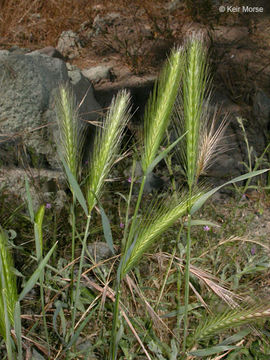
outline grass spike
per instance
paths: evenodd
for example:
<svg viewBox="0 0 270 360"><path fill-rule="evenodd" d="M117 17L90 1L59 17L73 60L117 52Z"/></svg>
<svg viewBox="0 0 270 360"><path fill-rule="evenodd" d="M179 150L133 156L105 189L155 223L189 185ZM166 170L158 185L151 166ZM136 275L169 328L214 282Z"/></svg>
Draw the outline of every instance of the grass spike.
<svg viewBox="0 0 270 360"><path fill-rule="evenodd" d="M89 213L95 205L96 201L95 195L99 199L104 182L116 158L117 152L124 129L130 117L130 108L129 110L130 97L127 91L124 90L119 92L115 98L113 98L110 108L107 114L105 123L103 128L98 129L95 140L93 155L92 159L90 163L88 183L87 186L87 197Z"/></svg>
<svg viewBox="0 0 270 360"><path fill-rule="evenodd" d="M159 206L159 211L155 210L155 215L148 214L147 216L138 226L136 234L135 233L136 240L126 262L123 267L122 272L123 276L128 273L131 269L139 260L142 256L157 239L171 226L182 216L186 214L188 207L190 199L191 203L195 202L199 198L200 194L195 194L197 195L193 195L191 199L184 198L179 204L170 207L165 209Z"/></svg>
<svg viewBox="0 0 270 360"><path fill-rule="evenodd" d="M224 134L226 130L229 123L227 113L223 118L218 127L216 128L217 119L219 115L219 109L216 107L212 116L209 110L208 99L205 108L205 113L203 116L205 120L202 123L202 128L198 148L198 153L195 178L197 180L200 175L204 174L211 165L216 161L218 154L223 153L229 149L221 142L224 138Z"/></svg>
<svg viewBox="0 0 270 360"><path fill-rule="evenodd" d="M79 120L78 107L76 103L75 97L71 89L66 85L61 85L59 88L59 92L56 98L56 106L57 122L60 134L59 141L57 145L59 154L61 153L71 172L77 181L79 177L80 172L80 168L82 153L82 148L84 140L85 131L85 127Z"/></svg>
<svg viewBox="0 0 270 360"><path fill-rule="evenodd" d="M185 53L185 64L183 78L183 86L181 90L181 97L177 97L177 104L175 112L175 126L179 135L187 131L187 134L184 140L180 145L179 153L189 185L194 184L197 170L199 151L200 136L204 121L206 120L204 116L204 100L209 97L209 93L208 86L210 82L209 69L208 70L206 51L202 34L193 34L187 41Z"/></svg>
<svg viewBox="0 0 270 360"><path fill-rule="evenodd" d="M5 317L4 304L5 301L8 313L8 317L11 325L15 324L14 323L14 315L15 305L17 300L18 294L17 296L16 277L13 271L13 261L10 250L8 248L8 244L7 237L3 229L0 227L0 272L2 275L0 278L0 333L5 340L6 336ZM5 299L2 297L5 296Z"/></svg>
<svg viewBox="0 0 270 360"><path fill-rule="evenodd" d="M142 158L142 168L145 174L147 169L155 158L160 145L164 137L164 135L168 126L179 87L184 60L183 51L182 47L173 50L166 64L163 69L159 78L156 82L152 93L147 103L144 121L144 141L145 149Z"/></svg>
<svg viewBox="0 0 270 360"><path fill-rule="evenodd" d="M208 337L230 328L234 328L249 323L256 321L260 319L265 319L266 317L270 317L270 310L269 306L263 310L262 307L243 309L242 310L236 309L230 310L216 316L210 317L208 320L200 322L204 325L197 327L195 334L195 340L197 341Z"/></svg>

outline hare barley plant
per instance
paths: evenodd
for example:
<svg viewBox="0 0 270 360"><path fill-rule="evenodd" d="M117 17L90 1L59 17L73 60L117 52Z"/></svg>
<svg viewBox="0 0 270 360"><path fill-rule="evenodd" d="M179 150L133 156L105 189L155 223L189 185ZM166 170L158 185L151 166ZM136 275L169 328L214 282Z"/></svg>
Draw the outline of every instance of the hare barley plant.
<svg viewBox="0 0 270 360"><path fill-rule="evenodd" d="M85 231L81 253L74 300L72 295L71 303L73 308L72 315L72 323L71 336L74 332L77 305L79 300L80 282L90 223L91 213L94 207L99 200L103 189L104 183L116 159L123 132L130 115L129 106L130 99L129 94L125 91L121 91L112 101L111 105L104 122L103 121L101 128L96 129L94 148L87 175L86 187L84 196L81 188L78 183L79 179L79 172L78 170L81 159L82 150L81 146L82 142L83 126L79 124L78 109L75 105L73 96L66 86L60 86L60 96L56 108L59 129L60 133L61 145L58 149L59 154L66 172L69 181L69 185L73 195L72 218L72 262L74 262L75 236L75 219L74 208L76 199L79 201L87 217ZM72 267L71 279L73 282L73 269Z"/></svg>
<svg viewBox="0 0 270 360"><path fill-rule="evenodd" d="M190 269L192 216L204 203L208 198L223 186L252 177L267 170L261 170L243 175L205 193L198 187L198 178L205 171L216 154L220 150L219 141L223 135L226 127L226 118L216 130L215 121L217 110L212 117L209 110L210 88L210 78L207 61L207 55L201 34L191 36L183 48L174 48L164 67L146 106L144 125L143 149L140 158L143 171L142 179L133 214L130 217L130 206L132 191L132 182L127 204L125 229L122 242L121 255L116 277L114 307L109 359L116 360L118 355L118 344L122 333L120 304L122 281L140 260L145 252L174 224L184 216L188 215L185 273L185 297L183 351L186 355L186 341L188 334L189 279ZM71 339L74 334L76 314L80 293L80 281L88 236L92 211L98 206L103 219L105 239L113 251L112 235L108 228L109 222L101 206L104 183L119 153L121 138L130 115L130 97L126 91L121 91L112 101L110 109L100 127L96 132L93 152L91 156L84 187L79 184L80 179L78 170L81 157L80 137L82 137L81 126L78 126L78 114L72 98L66 87L61 87L57 113L60 132L61 145L58 149L73 195L72 248L72 261L74 261L75 233L75 205L78 200L87 218L82 244L74 301L72 299L72 324ZM153 169L173 148L179 153L189 190L181 195L176 194L173 200L155 203L142 217L138 217L147 176ZM161 147L172 118L178 134L177 139L161 151ZM208 322L211 329L204 328L201 334L195 333L198 338L215 330L214 322ZM247 317L243 317L244 322L252 317L252 311ZM241 315L238 319L237 324L241 323Z"/></svg>

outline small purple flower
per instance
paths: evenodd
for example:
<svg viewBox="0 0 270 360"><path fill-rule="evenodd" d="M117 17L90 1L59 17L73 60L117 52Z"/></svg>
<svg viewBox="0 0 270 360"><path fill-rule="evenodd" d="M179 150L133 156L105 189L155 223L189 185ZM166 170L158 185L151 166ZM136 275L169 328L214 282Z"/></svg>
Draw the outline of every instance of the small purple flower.
<svg viewBox="0 0 270 360"><path fill-rule="evenodd" d="M120 226L120 228L123 229L124 227L124 225L121 221Z"/></svg>
<svg viewBox="0 0 270 360"><path fill-rule="evenodd" d="M206 225L206 226L203 227L203 230L207 232L210 230L210 227Z"/></svg>
<svg viewBox="0 0 270 360"><path fill-rule="evenodd" d="M87 165L88 165L88 160L86 160L84 164Z"/></svg>
<svg viewBox="0 0 270 360"><path fill-rule="evenodd" d="M51 209L52 206L51 203L46 203L45 208L47 209Z"/></svg>
<svg viewBox="0 0 270 360"><path fill-rule="evenodd" d="M255 247L252 247L251 250L251 255L254 256L256 252L256 251Z"/></svg>
<svg viewBox="0 0 270 360"><path fill-rule="evenodd" d="M132 182L132 178L130 176L127 181L130 183Z"/></svg>
<svg viewBox="0 0 270 360"><path fill-rule="evenodd" d="M247 196L246 198L246 194L243 194L242 196L242 200L246 200Z"/></svg>

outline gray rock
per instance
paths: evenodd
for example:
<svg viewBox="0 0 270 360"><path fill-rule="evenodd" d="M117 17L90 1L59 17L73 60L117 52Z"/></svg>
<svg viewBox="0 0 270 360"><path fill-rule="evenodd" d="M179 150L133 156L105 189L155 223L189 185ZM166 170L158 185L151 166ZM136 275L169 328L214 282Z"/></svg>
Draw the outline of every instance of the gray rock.
<svg viewBox="0 0 270 360"><path fill-rule="evenodd" d="M87 78L93 82L96 83L104 79L110 79L112 76L112 68L111 66L101 65L100 66L90 67L92 68L82 70L82 74Z"/></svg>
<svg viewBox="0 0 270 360"><path fill-rule="evenodd" d="M26 54L30 52L31 52L31 50L27 48L23 48L19 47L16 45L14 46L12 46L9 50L10 53L16 54L18 55L19 54L21 55Z"/></svg>
<svg viewBox="0 0 270 360"><path fill-rule="evenodd" d="M103 260L105 260L113 256L112 252L106 242L95 242L87 246L89 254L92 256L92 257L97 263Z"/></svg>
<svg viewBox="0 0 270 360"><path fill-rule="evenodd" d="M11 140L2 145L10 147L16 145L19 141L23 144L25 152L32 158L32 164L45 167L46 162L56 167L55 152L50 143L52 140L48 125L55 122L55 115L48 111L51 100L52 90L57 88L59 84L68 82L68 73L64 62L44 55L37 54L17 55L11 54L3 60L0 57L0 71L2 78L0 92L0 119L1 123L0 136L0 140L7 140L7 134Z"/></svg>
<svg viewBox="0 0 270 360"><path fill-rule="evenodd" d="M32 351L32 355L31 359L34 360L45 360L45 359L37 350L33 349Z"/></svg>
<svg viewBox="0 0 270 360"><path fill-rule="evenodd" d="M77 99L80 104L80 112L82 115L84 121L95 121L101 114L101 108L99 104L96 100L94 95L94 91L93 87L91 83L81 72L77 67L73 66L68 72L69 79Z"/></svg>
<svg viewBox="0 0 270 360"><path fill-rule="evenodd" d="M262 126L266 128L269 126L270 122L270 98L263 90L259 89L255 94L253 101L253 113L254 115L261 124Z"/></svg>
<svg viewBox="0 0 270 360"><path fill-rule="evenodd" d="M85 340L81 337L79 337L77 342L76 347L77 351L79 351L81 355L83 354L85 360L97 360L97 358L93 355L92 354L93 342L92 344L90 340Z"/></svg>
<svg viewBox="0 0 270 360"><path fill-rule="evenodd" d="M47 204L47 208L54 208L61 209L67 202L67 196L63 190L59 190L60 187L65 189L66 185L66 181L63 172L58 171L30 169L31 174L28 178L34 210L37 211L41 204ZM26 173L24 169L14 168L2 168L0 170L0 192L5 188L27 203L25 187L25 177ZM42 191L37 191L38 188Z"/></svg>
<svg viewBox="0 0 270 360"><path fill-rule="evenodd" d="M11 53L7 50L0 50L0 59L3 59Z"/></svg>
<svg viewBox="0 0 270 360"><path fill-rule="evenodd" d="M65 60L64 56L55 48L51 46L48 46L41 49L37 50L36 50L32 52L31 51L31 55L36 54L43 54L54 58L58 58L62 60Z"/></svg>
<svg viewBox="0 0 270 360"><path fill-rule="evenodd" d="M148 194L156 191L162 189L165 184L165 181L159 176L152 172L151 172L147 175L144 187L144 193ZM139 190L137 185L142 182L143 171L142 170L141 163L137 161L134 174L136 180L135 183L135 192L136 194ZM128 168L124 173L127 178L129 178L132 174L132 168Z"/></svg>
<svg viewBox="0 0 270 360"><path fill-rule="evenodd" d="M230 27L226 26L217 26L213 32L213 36L214 40L220 42L224 44L235 44L239 45L244 41L246 41L249 35L248 28L249 27L234 26Z"/></svg>
<svg viewBox="0 0 270 360"><path fill-rule="evenodd" d="M64 83L70 84L78 103L84 100L79 110L83 120L92 121L97 119L100 107L94 97L93 89L90 81L83 76L78 69L68 71L66 65L62 60L34 52L26 55L14 55L0 52L0 79L1 83L0 94L0 119L1 123L0 134L0 160L3 165L18 165L18 158L23 158L31 166L45 168L50 167L58 169L59 165L55 154L54 137L58 143L58 134L55 129L56 117L54 106L55 99L54 95L58 88L59 84Z"/></svg>
<svg viewBox="0 0 270 360"><path fill-rule="evenodd" d="M82 45L78 34L77 34L71 30L70 30L62 32L59 38L56 49L64 56L70 58L68 59L72 59L79 55L79 50L81 49Z"/></svg>
<svg viewBox="0 0 270 360"><path fill-rule="evenodd" d="M100 16L99 14L94 18L93 23L93 28L95 32L96 35L105 31L107 26L110 26L114 24L116 20L118 20L121 16L121 14L116 12L111 12L113 13L110 13L105 16Z"/></svg>

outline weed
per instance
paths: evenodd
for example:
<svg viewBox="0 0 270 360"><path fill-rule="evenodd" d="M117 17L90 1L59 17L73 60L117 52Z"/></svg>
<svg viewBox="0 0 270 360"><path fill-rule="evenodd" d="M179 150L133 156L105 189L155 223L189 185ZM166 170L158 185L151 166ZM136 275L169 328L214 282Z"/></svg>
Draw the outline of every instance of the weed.
<svg viewBox="0 0 270 360"><path fill-rule="evenodd" d="M269 305L262 302L256 306L238 306L239 298L215 276L199 267L195 263L211 263L216 274L221 274L236 287L248 276L253 276L263 267L267 270L264 258L256 258L256 253L240 261L237 252L230 258L235 267L225 269L222 257L223 243L212 249L209 238L209 251L202 254L203 247L195 236L194 227L202 227L204 239L214 234L215 223L195 217L208 199L221 188L263 174L268 169L251 171L208 191L200 186L199 177L207 168L212 156L219 152L218 141L225 131L225 121L218 128L212 125L208 109L209 99L209 76L206 52L201 35L192 35L183 48L175 48L164 67L147 104L144 121L143 148L135 153L132 163L132 170L127 194L118 193L125 205L125 213L122 217L104 201L104 187L115 163L121 158L119 154L121 139L130 116L129 94L122 90L113 100L102 126L96 133L94 148L85 179L81 180L80 163L83 132L77 120L77 109L71 94L66 86L61 86L57 106L58 122L60 134L58 151L71 192L70 225L71 236L65 236L66 247L71 247L71 261L64 259L56 249L56 242L45 256L44 246L44 204L35 215L32 204L30 193L26 184L30 221L34 229L35 256L31 255L37 263L37 267L15 299L14 320L9 316L7 296L3 298L5 339L9 360L16 352L19 360L23 358L22 344L31 336L21 325L21 303L34 286L39 285L41 291L39 296L43 323L42 334L46 339L46 346L37 345L48 357L77 358L84 356L80 348L81 337L92 355L112 360L119 359L123 356L149 359L153 356L170 359L208 356L241 350L240 346L251 331L248 327L228 336L228 330L236 329L245 324L270 316ZM173 196L144 196L143 192L147 177L160 162L177 149L182 163L182 170L188 187L186 191L179 192L175 181ZM104 238L113 256L109 259L98 259L88 251L87 242L89 238ZM164 142L172 116L176 115L177 138L172 144ZM135 170L138 157L143 165L138 194L134 194ZM152 248L161 246L161 238L172 253L161 252L151 256L152 262L147 263ZM217 297L229 304L218 313L212 309L218 305ZM173 176L173 158L169 156L167 165ZM5 294L5 281L1 281L1 295ZM2 261L1 266L10 272L10 265ZM54 262L47 263L55 251ZM15 332L16 346L11 336ZM113 218L117 226L111 226ZM4 260L10 256L5 252ZM200 253L195 257L195 249ZM85 336L90 333L90 340Z"/></svg>

